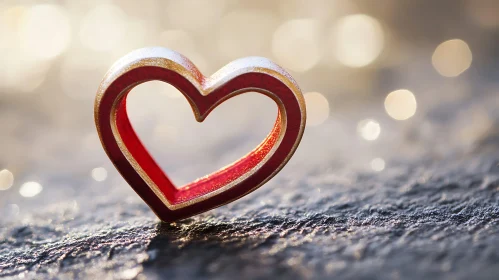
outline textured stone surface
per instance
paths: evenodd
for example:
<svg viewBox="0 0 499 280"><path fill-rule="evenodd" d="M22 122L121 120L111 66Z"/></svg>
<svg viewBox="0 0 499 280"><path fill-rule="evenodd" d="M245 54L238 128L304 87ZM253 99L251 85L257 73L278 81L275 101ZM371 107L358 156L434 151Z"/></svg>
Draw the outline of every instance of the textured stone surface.
<svg viewBox="0 0 499 280"><path fill-rule="evenodd" d="M316 171L295 179L282 176L251 195L237 202L191 219L169 225L159 223L147 207L123 185L110 191L115 197L108 196L97 199L81 194L76 202L61 203L31 213L15 221L3 221L0 233L0 276L10 278L50 278L56 275L62 278L84 277L99 278L123 278L146 277L157 279L214 277L218 279L251 278L324 278L365 279L495 279L499 272L499 161L493 155L478 151L458 159L406 163L386 170L383 175L338 168L333 171Z"/></svg>

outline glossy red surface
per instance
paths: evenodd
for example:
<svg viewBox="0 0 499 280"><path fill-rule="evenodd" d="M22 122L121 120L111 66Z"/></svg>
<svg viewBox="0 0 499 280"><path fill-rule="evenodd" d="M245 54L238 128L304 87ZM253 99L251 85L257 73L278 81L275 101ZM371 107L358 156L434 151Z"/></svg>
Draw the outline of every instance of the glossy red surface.
<svg viewBox="0 0 499 280"><path fill-rule="evenodd" d="M272 75L272 68L268 71L261 71L261 65L247 65L249 70L239 71L236 75L227 73L228 79L224 80L224 73L217 73L224 82L214 88L202 93L199 88L205 86L207 78L200 76L195 68L185 72L190 65L181 68L142 64L138 66L120 70L120 74L104 84L102 95L96 99L96 124L104 147L108 155L124 178L163 221L173 221L197 214L230 202L252 191L263 184L278 172L294 152L303 132L304 124L304 111L301 93L294 92L285 82L282 75ZM132 128L126 112L126 96L135 85L151 80L160 80L168 83L180 90L189 101L197 118L201 121L218 105L229 98L248 91L258 91L269 96L275 100L279 108L279 113L273 129L263 142L247 155L230 165L184 186L176 188L145 148ZM166 199L166 203L155 193L151 181ZM199 85L193 85L192 76L199 78ZM150 180L143 179L138 169L142 170ZM127 159L123 146L130 153ZM188 78L186 73L193 75Z"/></svg>

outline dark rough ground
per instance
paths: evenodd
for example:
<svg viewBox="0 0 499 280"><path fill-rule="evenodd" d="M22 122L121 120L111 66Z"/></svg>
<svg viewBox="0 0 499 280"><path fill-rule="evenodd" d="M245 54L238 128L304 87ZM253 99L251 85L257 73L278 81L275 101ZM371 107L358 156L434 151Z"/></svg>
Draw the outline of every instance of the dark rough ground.
<svg viewBox="0 0 499 280"><path fill-rule="evenodd" d="M116 198L93 199L80 197L86 203L77 209L72 203L60 204L51 208L33 212L22 220L4 222L0 230L0 276L7 278L91 278L95 279L120 278L126 279L147 277L153 279L213 278L220 279L301 278L374 279L497 279L499 272L499 159L489 150L480 149L468 155L447 160L415 162L387 170L383 175L337 168L333 177L328 170L313 172L299 180L279 178L243 200L191 219L170 225L159 223L145 204L132 194L115 191Z"/></svg>

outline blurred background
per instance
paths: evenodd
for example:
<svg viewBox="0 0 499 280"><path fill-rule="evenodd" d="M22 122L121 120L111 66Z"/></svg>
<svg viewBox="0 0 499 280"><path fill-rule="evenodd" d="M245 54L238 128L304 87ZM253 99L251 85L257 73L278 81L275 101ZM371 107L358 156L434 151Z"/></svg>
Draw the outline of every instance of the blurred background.
<svg viewBox="0 0 499 280"><path fill-rule="evenodd" d="M112 63L134 49L150 46L163 46L180 52L193 61L208 76L230 61L244 56L266 56L287 69L298 82L306 98L308 119L304 137L294 157L278 176L293 174L304 177L311 172L325 172L334 178L335 168L349 166L354 170L376 174L395 171L404 162L458 157L474 151L486 152L490 143L499 141L497 129L499 112L499 0L453 0L437 1L385 0L381 1L313 0L265 1L193 0L173 1L147 0L95 1L4 1L0 3L0 204L2 220L13 220L42 206L70 203L75 210L83 206L79 195L104 199L116 191L135 196L112 165L102 149L94 126L93 103L97 87ZM171 86L157 81L137 86L129 97L128 107L133 124L144 142L167 173L179 186L230 163L248 152L262 140L272 127L277 110L273 101L256 93L245 94L221 104L202 124L197 123L186 100Z"/></svg>

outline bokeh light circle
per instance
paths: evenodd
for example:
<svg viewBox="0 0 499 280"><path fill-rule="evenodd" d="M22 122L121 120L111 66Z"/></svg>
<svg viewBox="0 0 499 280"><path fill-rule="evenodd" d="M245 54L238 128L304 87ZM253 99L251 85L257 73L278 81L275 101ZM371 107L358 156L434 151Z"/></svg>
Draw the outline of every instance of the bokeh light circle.
<svg viewBox="0 0 499 280"><path fill-rule="evenodd" d="M375 158L371 160L370 165L373 171L379 172L385 169L385 161L381 158Z"/></svg>
<svg viewBox="0 0 499 280"><path fill-rule="evenodd" d="M11 188L14 182L14 177L13 173L6 169L4 169L0 171L0 191L9 189L10 188Z"/></svg>
<svg viewBox="0 0 499 280"><path fill-rule="evenodd" d="M122 42L125 36L127 23L127 16L119 7L108 4L103 4L96 7L87 13L83 19L81 24L79 36L83 45L94 51L109 51L121 45Z"/></svg>
<svg viewBox="0 0 499 280"><path fill-rule="evenodd" d="M354 68L364 67L374 62L380 55L384 47L384 34L382 26L375 18L362 14L351 15L346 16L338 20L336 24L331 31L330 38L331 47L334 57L343 65Z"/></svg>
<svg viewBox="0 0 499 280"><path fill-rule="evenodd" d="M444 42L437 46L433 54L432 59L432 63L437 72L443 76L448 77L455 77L459 75L465 71L471 66L472 60L472 53L468 45L465 41L458 39L453 39Z"/></svg>
<svg viewBox="0 0 499 280"><path fill-rule="evenodd" d="M327 99L320 93L316 92L307 92L304 96L306 102L307 118L307 126L316 126L321 124L326 121L329 116L330 110L329 103Z"/></svg>
<svg viewBox="0 0 499 280"><path fill-rule="evenodd" d="M19 192L23 197L33 197L39 194L43 189L42 185L39 183L34 181L30 181L25 183L20 187Z"/></svg>
<svg viewBox="0 0 499 280"><path fill-rule="evenodd" d="M413 93L406 89L401 89L390 92L385 99L384 104L387 114L391 117L396 120L406 120L412 117L416 113L417 105L416 99Z"/></svg>
<svg viewBox="0 0 499 280"><path fill-rule="evenodd" d="M30 55L37 59L45 60L54 58L64 52L70 43L71 35L71 29L69 17L65 9L57 5L49 4L42 4L31 7L23 18L23 21L20 28L20 38L21 48L25 53Z"/></svg>
<svg viewBox="0 0 499 280"><path fill-rule="evenodd" d="M102 167L98 167L93 169L92 168L91 174L92 178L96 181L101 182L107 179L108 173L106 169Z"/></svg>
<svg viewBox="0 0 499 280"><path fill-rule="evenodd" d="M377 140L381 132L381 128L379 123L375 120L371 119L366 119L361 121L360 121L357 126L357 131L358 133L364 140L371 141Z"/></svg>
<svg viewBox="0 0 499 280"><path fill-rule="evenodd" d="M273 36L272 45L272 52L282 66L288 69L298 72L304 72L309 70L315 66L320 60L322 56L320 29L319 23L315 20L311 19L297 19L293 20L287 21L278 27Z"/></svg>

